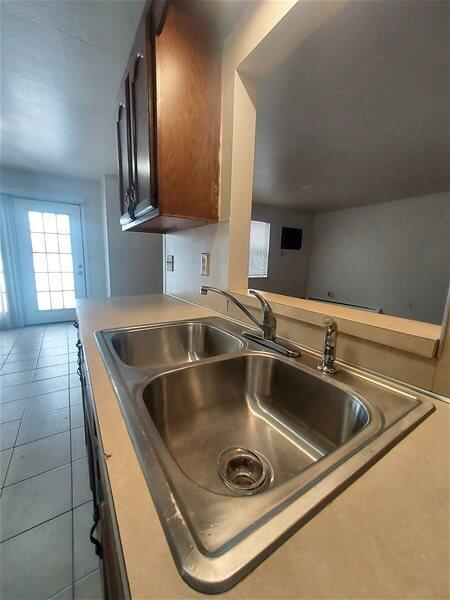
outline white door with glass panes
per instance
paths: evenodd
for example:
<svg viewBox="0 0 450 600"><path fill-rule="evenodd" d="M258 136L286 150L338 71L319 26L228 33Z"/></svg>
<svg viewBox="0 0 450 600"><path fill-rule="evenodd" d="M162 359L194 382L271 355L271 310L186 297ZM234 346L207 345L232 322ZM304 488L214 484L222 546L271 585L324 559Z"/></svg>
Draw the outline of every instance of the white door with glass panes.
<svg viewBox="0 0 450 600"><path fill-rule="evenodd" d="M25 311L27 325L71 320L75 318L75 298L86 298L86 289L80 209L79 205L16 198L15 203L15 218L18 238Z"/></svg>

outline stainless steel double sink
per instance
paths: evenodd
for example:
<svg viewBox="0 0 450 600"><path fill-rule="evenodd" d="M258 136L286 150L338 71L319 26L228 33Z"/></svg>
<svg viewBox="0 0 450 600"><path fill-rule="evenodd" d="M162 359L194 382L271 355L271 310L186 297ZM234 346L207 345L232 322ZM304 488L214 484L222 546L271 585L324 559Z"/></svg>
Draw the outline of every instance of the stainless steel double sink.
<svg viewBox="0 0 450 600"><path fill-rule="evenodd" d="M336 376L325 376L316 371L317 357L306 351L300 359L286 358L245 339L239 325L218 317L190 321L97 332L96 336L132 440L180 574L193 587L201 592L217 593L230 588L432 411L435 406L421 395L352 368L342 368Z"/></svg>

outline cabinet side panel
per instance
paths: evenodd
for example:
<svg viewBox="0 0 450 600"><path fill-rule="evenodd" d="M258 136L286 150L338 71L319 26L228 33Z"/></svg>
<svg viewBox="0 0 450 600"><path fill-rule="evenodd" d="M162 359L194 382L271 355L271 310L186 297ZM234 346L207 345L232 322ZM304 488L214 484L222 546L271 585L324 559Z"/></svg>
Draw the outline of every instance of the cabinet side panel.
<svg viewBox="0 0 450 600"><path fill-rule="evenodd" d="M192 17L171 4L169 8L162 33L156 37L156 81L157 99L156 108L157 130L158 196L161 214L211 221L218 220L218 191L220 124L220 52L207 25L201 20Z"/></svg>

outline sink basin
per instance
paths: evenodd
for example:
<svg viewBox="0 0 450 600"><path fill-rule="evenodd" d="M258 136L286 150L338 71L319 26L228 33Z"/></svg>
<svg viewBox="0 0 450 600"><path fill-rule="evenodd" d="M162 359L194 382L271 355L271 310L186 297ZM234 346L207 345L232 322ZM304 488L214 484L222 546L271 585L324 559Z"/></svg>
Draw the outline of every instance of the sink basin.
<svg viewBox="0 0 450 600"><path fill-rule="evenodd" d="M297 368L275 356L264 354L248 354L238 357L170 372L157 377L146 386L143 392L143 400L160 435L175 462L189 479L206 490L225 495L234 495L218 475L217 462L220 452L229 446L244 447L265 457L271 467L272 477L265 490L279 486L291 479L308 467L349 442L358 434L360 442L368 436L362 431L374 419L371 415L372 409L355 396L315 375Z"/></svg>
<svg viewBox="0 0 450 600"><path fill-rule="evenodd" d="M154 368L171 367L178 364L196 361L237 351L243 347L243 342L234 336L211 325L195 322L188 322L179 324L131 329L117 333L112 336L112 346L122 362L129 366L143 368Z"/></svg>
<svg viewBox="0 0 450 600"><path fill-rule="evenodd" d="M318 357L306 350L299 359L285 357L242 337L242 326L217 317L169 324L97 332L96 337L152 497L180 574L194 588L202 592L215 593L226 591L243 577L434 410L434 406L420 393L343 364L335 376L322 375L317 371Z"/></svg>

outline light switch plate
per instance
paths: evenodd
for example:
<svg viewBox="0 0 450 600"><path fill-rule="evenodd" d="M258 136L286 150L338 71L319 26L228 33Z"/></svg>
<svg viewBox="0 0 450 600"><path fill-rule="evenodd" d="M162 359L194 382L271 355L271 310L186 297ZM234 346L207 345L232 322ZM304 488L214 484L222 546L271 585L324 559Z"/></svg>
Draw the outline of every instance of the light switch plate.
<svg viewBox="0 0 450 600"><path fill-rule="evenodd" d="M174 255L166 255L166 271L173 272L174 270Z"/></svg>
<svg viewBox="0 0 450 600"><path fill-rule="evenodd" d="M206 276L210 275L209 274L210 268L210 254L208 253L201 253L201 275Z"/></svg>

